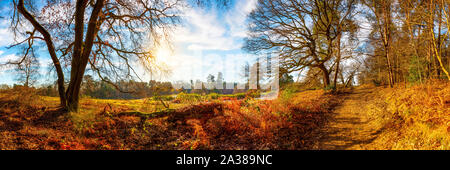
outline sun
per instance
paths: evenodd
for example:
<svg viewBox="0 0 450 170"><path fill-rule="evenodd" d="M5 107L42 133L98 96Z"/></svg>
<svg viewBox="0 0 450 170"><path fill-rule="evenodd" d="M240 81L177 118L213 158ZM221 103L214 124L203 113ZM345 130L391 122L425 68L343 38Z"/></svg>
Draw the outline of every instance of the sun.
<svg viewBox="0 0 450 170"><path fill-rule="evenodd" d="M152 79L156 78L157 79L169 78L171 76L173 69L173 65L175 62L173 55L174 54L172 49L163 46L159 46L153 49L153 56L148 62L146 68L147 66L147 73L151 74Z"/></svg>
<svg viewBox="0 0 450 170"><path fill-rule="evenodd" d="M160 47L156 49L155 58L157 62L161 62L167 64L169 64L175 61L172 61L173 50L170 49L166 47Z"/></svg>

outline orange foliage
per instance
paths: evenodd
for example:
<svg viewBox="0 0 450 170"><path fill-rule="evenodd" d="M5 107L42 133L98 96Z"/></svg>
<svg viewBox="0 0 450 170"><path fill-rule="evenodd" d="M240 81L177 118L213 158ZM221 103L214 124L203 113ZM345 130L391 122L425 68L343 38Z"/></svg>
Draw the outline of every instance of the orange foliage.
<svg viewBox="0 0 450 170"><path fill-rule="evenodd" d="M310 147L313 141L306 142L309 138L308 134L322 125L325 121L325 114L340 101L335 96L321 91L308 91L296 94L288 100L278 99L273 101L265 100L234 100L223 102L224 108L224 115L209 119L203 126L210 139L210 144L209 149L297 149Z"/></svg>
<svg viewBox="0 0 450 170"><path fill-rule="evenodd" d="M298 149L307 148L312 145L309 134L325 122L324 116L336 98L322 91L307 91L278 99L273 101L253 99L247 96L243 101L235 98L223 98L214 102L207 102L178 109L173 113L165 117L144 120L140 117L132 115L120 115L116 114L128 108L121 107L100 105L95 102L84 102L81 108L89 107L92 113L72 113L80 116L76 120L56 108L48 108L38 104L27 105L7 99L0 99L0 128L4 130L0 135L0 148L5 149L55 149L59 150L110 149Z"/></svg>
<svg viewBox="0 0 450 170"><path fill-rule="evenodd" d="M414 85L410 87L405 87L405 85L400 85L394 88L378 89L376 96L377 98L368 111L378 123L377 125L386 129L379 139L374 142L374 148L401 149L442 149L446 150L450 149L450 139L449 135L450 121L450 82L434 80L424 84Z"/></svg>

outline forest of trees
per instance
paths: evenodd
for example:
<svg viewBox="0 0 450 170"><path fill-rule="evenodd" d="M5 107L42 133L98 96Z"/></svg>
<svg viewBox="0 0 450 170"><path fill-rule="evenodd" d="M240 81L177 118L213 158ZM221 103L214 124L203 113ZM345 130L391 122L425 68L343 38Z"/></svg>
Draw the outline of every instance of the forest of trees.
<svg viewBox="0 0 450 170"><path fill-rule="evenodd" d="M249 34L244 49L253 53L278 53L282 61L280 71L289 73L302 70L308 70L306 81L312 81L322 75L318 83L325 87L330 86L335 89L338 84L347 86L357 79L358 84L372 83L389 85L391 87L400 82L423 82L427 79L450 79L448 71L450 66L450 61L448 53L450 40L448 36L450 5L449 1L439 0L435 1L409 0L320 0L259 0L257 9L250 14L249 19L250 23ZM368 37L357 36L361 32L370 32ZM345 59L351 61L344 65L342 64ZM361 22L366 20L366 24Z"/></svg>
<svg viewBox="0 0 450 170"><path fill-rule="evenodd" d="M363 83L372 82L387 84L388 82L391 87L398 82L423 82L428 79L450 79L448 71L450 67L449 46L449 32L450 24L449 22L450 2L445 0L431 0L427 1L405 0L398 2L391 0L383 1L363 1L363 4L367 6L370 10L367 15L370 20L373 30L370 35L370 55L364 62L364 68L359 75L358 80Z"/></svg>

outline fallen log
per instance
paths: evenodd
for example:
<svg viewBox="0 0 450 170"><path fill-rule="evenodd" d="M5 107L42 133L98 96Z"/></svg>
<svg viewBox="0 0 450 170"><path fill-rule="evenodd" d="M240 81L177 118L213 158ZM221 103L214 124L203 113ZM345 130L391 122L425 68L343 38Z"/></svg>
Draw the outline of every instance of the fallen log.
<svg viewBox="0 0 450 170"><path fill-rule="evenodd" d="M168 116L167 121L172 122L182 121L183 123L187 119L193 118L198 119L206 120L218 115L215 114L222 114L222 104L216 103L202 103L204 104L194 105L178 109L166 109L161 111L149 113L139 112L137 111L121 112L113 115L118 117L125 116L135 116L141 118L141 122L146 122L144 120L164 117Z"/></svg>
<svg viewBox="0 0 450 170"><path fill-rule="evenodd" d="M123 116L134 116L143 118L147 119L148 118L158 118L162 117L167 116L172 113L176 112L176 110L174 109L166 109L161 111L148 113L135 111L125 112L121 112L115 115L116 116L120 117Z"/></svg>

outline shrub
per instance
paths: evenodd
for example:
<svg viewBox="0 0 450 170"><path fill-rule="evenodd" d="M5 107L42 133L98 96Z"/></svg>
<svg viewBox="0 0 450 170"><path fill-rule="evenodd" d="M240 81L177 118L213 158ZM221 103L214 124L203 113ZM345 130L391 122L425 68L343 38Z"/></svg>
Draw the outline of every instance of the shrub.
<svg viewBox="0 0 450 170"><path fill-rule="evenodd" d="M153 96L152 99L153 100L157 101L161 100L166 101L171 101L175 99L176 98L170 95L166 95L164 96Z"/></svg>
<svg viewBox="0 0 450 170"><path fill-rule="evenodd" d="M202 98L201 95L193 93L194 94L187 94L182 92L177 95L176 99L182 102L192 103L193 102L197 102L201 101Z"/></svg>
<svg viewBox="0 0 450 170"><path fill-rule="evenodd" d="M247 96L246 95L245 93L237 93L235 94L219 95L219 99L222 100L238 100L243 99Z"/></svg>
<svg viewBox="0 0 450 170"><path fill-rule="evenodd" d="M206 98L208 100L215 100L219 98L221 96L219 94L215 93L211 93L207 95Z"/></svg>
<svg viewBox="0 0 450 170"><path fill-rule="evenodd" d="M410 83L413 83L422 82L422 78L423 80L426 76L423 71L420 70L426 70L427 61L426 61L420 57L414 56L412 56L409 62L410 62L408 70L408 74L407 78Z"/></svg>
<svg viewBox="0 0 450 170"><path fill-rule="evenodd" d="M1 92L5 95L0 95L4 100L8 100L14 102L18 104L22 107L26 107L31 106L31 107L36 106L40 106L44 103L40 96L37 94L37 90L35 88L22 86L20 85L16 85L11 89L3 90L3 92Z"/></svg>
<svg viewBox="0 0 450 170"><path fill-rule="evenodd" d="M280 90L285 91L290 91L296 93L294 92L299 92L303 91L302 88L302 86L297 83L291 83L285 86Z"/></svg>
<svg viewBox="0 0 450 170"><path fill-rule="evenodd" d="M85 110L78 112L73 112L69 113L69 117L72 124L73 122L73 127L75 132L77 133L81 133L88 129L92 128L92 126L97 120L96 121L96 116L94 113L87 111L83 111Z"/></svg>
<svg viewBox="0 0 450 170"><path fill-rule="evenodd" d="M243 99L247 96L246 95L245 93L235 93L237 94L233 94L228 97L230 97L238 99Z"/></svg>
<svg viewBox="0 0 450 170"><path fill-rule="evenodd" d="M250 89L252 90L248 90L245 95L247 96L245 97L256 98L257 98L261 96L261 94L260 90Z"/></svg>

